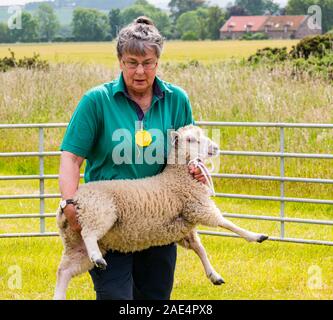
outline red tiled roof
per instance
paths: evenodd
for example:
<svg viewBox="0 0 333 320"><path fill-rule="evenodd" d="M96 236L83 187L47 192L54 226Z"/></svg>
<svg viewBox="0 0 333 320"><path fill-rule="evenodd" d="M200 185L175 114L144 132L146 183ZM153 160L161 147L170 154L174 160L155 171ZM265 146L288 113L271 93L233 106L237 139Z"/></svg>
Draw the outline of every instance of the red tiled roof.
<svg viewBox="0 0 333 320"><path fill-rule="evenodd" d="M297 30L300 26L307 18L308 16L301 15L303 16L234 16L230 17L220 30L220 31L225 32L231 31L234 32L243 32L247 30L247 25L250 32L256 32L265 31L265 26L269 26L269 31L280 31L285 29L283 28L287 25L289 30Z"/></svg>
<svg viewBox="0 0 333 320"><path fill-rule="evenodd" d="M285 26L288 26L289 31L290 30L298 30L303 21L309 16L269 16L266 22L265 21L265 25L269 25L269 30L279 31L283 31Z"/></svg>
<svg viewBox="0 0 333 320"><path fill-rule="evenodd" d="M262 25L264 24L267 19L267 16L233 16L228 19L228 20L220 30L226 32L230 29L229 28L234 32L242 32L246 31L246 26L248 25L252 26L250 30L253 32L256 32L260 30Z"/></svg>

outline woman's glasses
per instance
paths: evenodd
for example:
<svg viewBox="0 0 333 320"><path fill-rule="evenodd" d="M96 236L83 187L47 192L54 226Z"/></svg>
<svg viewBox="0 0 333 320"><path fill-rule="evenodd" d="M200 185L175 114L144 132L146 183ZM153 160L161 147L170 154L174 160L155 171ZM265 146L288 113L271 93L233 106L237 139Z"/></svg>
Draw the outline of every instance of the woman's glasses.
<svg viewBox="0 0 333 320"><path fill-rule="evenodd" d="M152 70L157 66L157 62L148 62L139 63L136 61L126 61L122 60L126 68L134 70L135 69L137 69L140 64L141 64L144 70Z"/></svg>

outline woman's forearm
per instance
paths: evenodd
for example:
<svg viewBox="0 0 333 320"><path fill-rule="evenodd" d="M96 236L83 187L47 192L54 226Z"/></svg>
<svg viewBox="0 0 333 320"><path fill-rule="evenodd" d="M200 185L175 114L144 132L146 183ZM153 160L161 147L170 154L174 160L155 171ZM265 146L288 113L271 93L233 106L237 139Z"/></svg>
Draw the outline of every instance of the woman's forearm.
<svg viewBox="0 0 333 320"><path fill-rule="evenodd" d="M63 199L69 199L73 197L75 193L78 188L80 179L80 168L82 163L84 159L73 154L68 152L63 152L61 156L59 175L59 184L61 195Z"/></svg>

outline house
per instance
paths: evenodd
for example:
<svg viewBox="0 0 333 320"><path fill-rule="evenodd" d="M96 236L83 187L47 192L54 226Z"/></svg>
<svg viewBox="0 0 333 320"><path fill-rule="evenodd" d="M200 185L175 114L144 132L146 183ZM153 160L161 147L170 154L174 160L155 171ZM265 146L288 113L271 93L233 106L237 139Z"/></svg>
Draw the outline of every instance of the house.
<svg viewBox="0 0 333 320"><path fill-rule="evenodd" d="M311 29L308 23L310 16L306 15L300 16L234 16L230 17L220 30L220 39L239 39L246 33L262 33L267 34L270 39L300 39L310 35L316 35L321 34L322 29Z"/></svg>
<svg viewBox="0 0 333 320"><path fill-rule="evenodd" d="M255 33L259 32L267 19L267 16L231 16L228 20L220 30L220 39L238 39L244 34L250 32Z"/></svg>

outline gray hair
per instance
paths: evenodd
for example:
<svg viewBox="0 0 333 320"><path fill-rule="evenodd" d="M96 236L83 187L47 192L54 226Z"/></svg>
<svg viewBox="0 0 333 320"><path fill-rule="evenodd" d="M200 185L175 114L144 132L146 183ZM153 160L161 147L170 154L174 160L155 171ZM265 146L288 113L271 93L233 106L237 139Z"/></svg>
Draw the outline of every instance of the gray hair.
<svg viewBox="0 0 333 320"><path fill-rule="evenodd" d="M153 49L155 52L158 59L161 54L163 47L163 38L154 24L150 19L144 16L136 18L132 23L120 30L117 40L117 54L119 59L126 53L143 56L146 54L146 50L150 50Z"/></svg>

